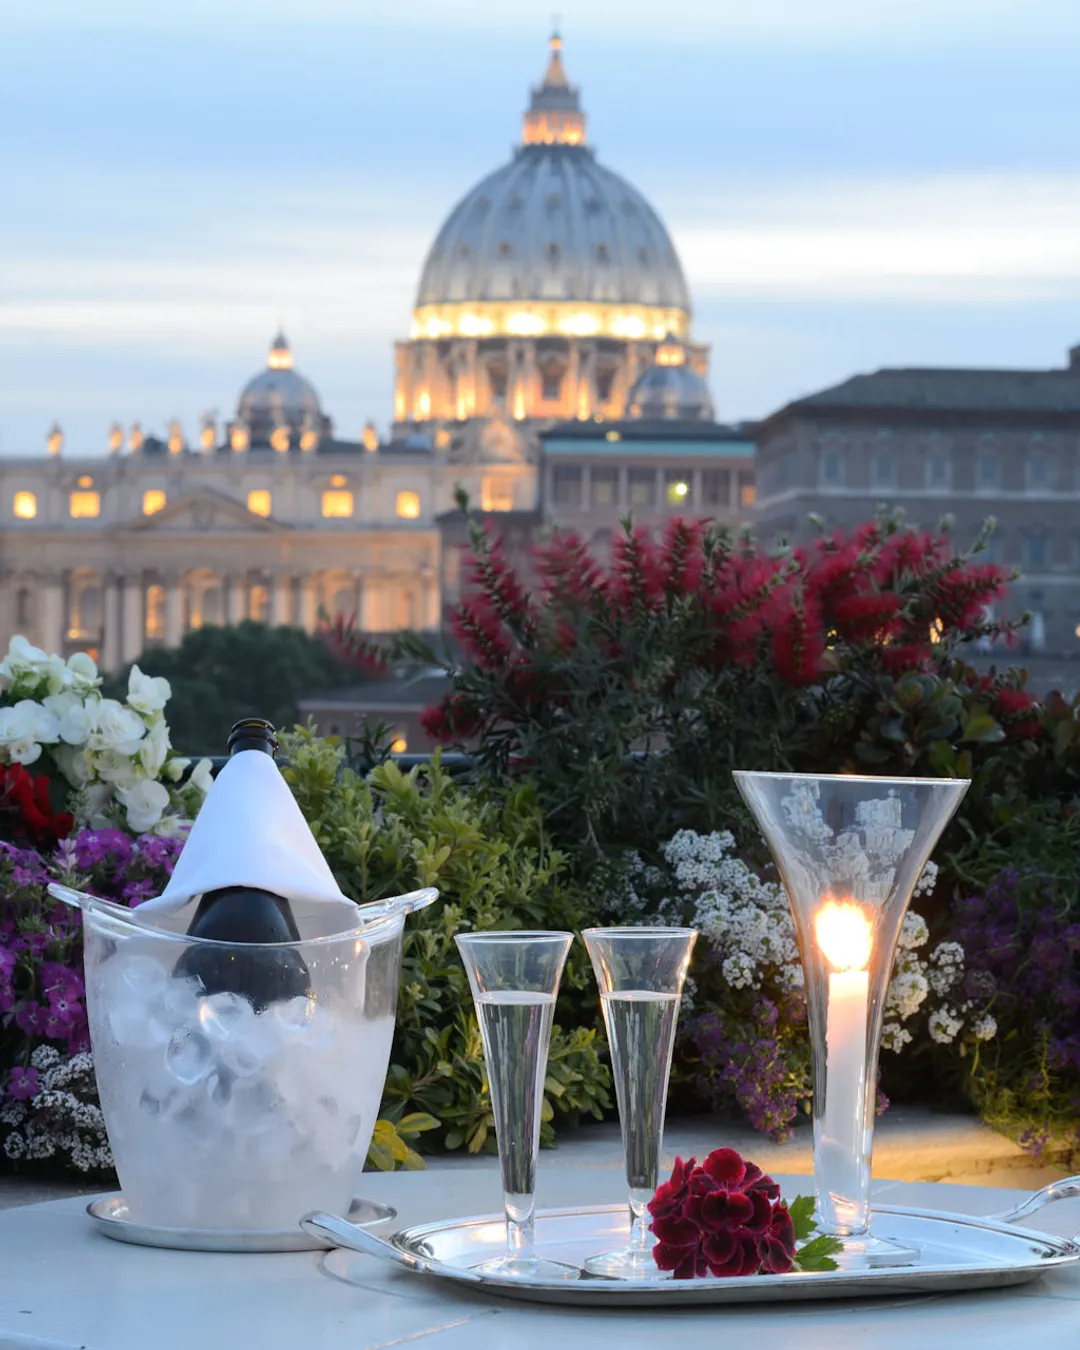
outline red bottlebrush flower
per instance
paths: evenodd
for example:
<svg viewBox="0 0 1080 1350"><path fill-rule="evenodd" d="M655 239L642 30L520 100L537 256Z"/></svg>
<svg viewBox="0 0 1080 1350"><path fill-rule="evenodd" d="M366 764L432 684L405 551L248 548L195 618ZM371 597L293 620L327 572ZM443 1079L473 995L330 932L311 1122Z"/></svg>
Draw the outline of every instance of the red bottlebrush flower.
<svg viewBox="0 0 1080 1350"><path fill-rule="evenodd" d="M624 609L640 606L653 609L663 592L663 580L654 544L647 530L638 526L616 538L612 547L611 594L616 604Z"/></svg>
<svg viewBox="0 0 1080 1350"><path fill-rule="evenodd" d="M576 606L588 603L606 588L600 568L583 540L573 532L558 532L550 543L536 548L534 555L543 590L549 599Z"/></svg>
<svg viewBox="0 0 1080 1350"><path fill-rule="evenodd" d="M838 633L850 644L879 640L886 636L894 636L901 610L900 598L894 593L870 591L852 594L834 601L832 610Z"/></svg>
<svg viewBox="0 0 1080 1350"><path fill-rule="evenodd" d="M884 668L891 673L898 674L923 669L932 661L933 653L929 643L908 642L891 644L881 649L881 658Z"/></svg>
<svg viewBox="0 0 1080 1350"><path fill-rule="evenodd" d="M679 518L670 520L665 529L659 561L659 568L665 593L672 599L692 594L697 590L704 569L705 561L702 551L704 528L700 522L692 522Z"/></svg>
<svg viewBox="0 0 1080 1350"><path fill-rule="evenodd" d="M452 691L439 702L426 708L420 715L420 725L429 736L442 743L450 743L456 741L467 741L479 731L482 725L482 719L467 696L459 691Z"/></svg>
<svg viewBox="0 0 1080 1350"><path fill-rule="evenodd" d="M489 671L504 667L511 653L511 643L503 628L499 616L478 598L462 601L451 613L450 626L464 653L475 661L481 670Z"/></svg>
<svg viewBox="0 0 1080 1350"><path fill-rule="evenodd" d="M999 690L992 706L992 712L1004 727L1007 737L1012 740L1034 739L1044 734L1044 730L1036 718L1030 715L1038 706L1037 699L1026 690L1006 687Z"/></svg>
<svg viewBox="0 0 1080 1350"><path fill-rule="evenodd" d="M778 674L791 685L801 686L812 684L818 679L825 643L820 614L814 599L805 593L789 592L781 602L779 613L773 624L773 659Z"/></svg>
<svg viewBox="0 0 1080 1350"><path fill-rule="evenodd" d="M671 1179L661 1184L648 1207L652 1220L650 1228L657 1240L653 1253L656 1265L681 1280L703 1276L736 1277L759 1273L782 1273L791 1269L796 1260L795 1229L787 1207L780 1201L778 1184L732 1149L718 1149L700 1165L677 1158Z"/></svg>
<svg viewBox="0 0 1080 1350"><path fill-rule="evenodd" d="M490 527L485 527L483 544L475 547L466 564L466 580L480 592L478 600L502 621L513 626L527 624L530 618L527 593L505 556L504 545L500 537L494 536Z"/></svg>

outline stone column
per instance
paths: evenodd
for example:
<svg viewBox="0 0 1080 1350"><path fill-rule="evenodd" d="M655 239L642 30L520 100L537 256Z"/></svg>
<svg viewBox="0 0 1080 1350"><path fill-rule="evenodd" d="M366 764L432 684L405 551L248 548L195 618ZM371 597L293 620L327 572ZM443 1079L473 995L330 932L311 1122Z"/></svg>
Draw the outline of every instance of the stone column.
<svg viewBox="0 0 1080 1350"><path fill-rule="evenodd" d="M247 608L246 581L242 578L232 577L226 583L226 617L228 626L234 626L240 623L246 616Z"/></svg>
<svg viewBox="0 0 1080 1350"><path fill-rule="evenodd" d="M317 578L313 576L303 576L300 580L300 604L298 620L301 627L308 633L314 633L317 623L318 600L317 589Z"/></svg>
<svg viewBox="0 0 1080 1350"><path fill-rule="evenodd" d="M129 664L135 661L144 649L145 639L144 596L141 578L127 575L124 580L122 603L122 632L121 655L123 664Z"/></svg>
<svg viewBox="0 0 1080 1350"><path fill-rule="evenodd" d="M292 577L285 575L278 575L274 576L271 597L270 624L275 627L288 625L292 623L293 616L292 601Z"/></svg>
<svg viewBox="0 0 1080 1350"><path fill-rule="evenodd" d="M119 585L119 579L111 575L104 578L103 599L103 636L101 658L101 667L107 674L115 671L121 665L121 601Z"/></svg>
<svg viewBox="0 0 1080 1350"><path fill-rule="evenodd" d="M40 631L41 645L47 654L57 653L61 652L64 639L64 589L62 579L57 576L50 576L44 582L41 593L40 620Z"/></svg>
<svg viewBox="0 0 1080 1350"><path fill-rule="evenodd" d="M182 595L179 578L170 578L165 585L165 644L168 649L173 649L179 646L183 635Z"/></svg>

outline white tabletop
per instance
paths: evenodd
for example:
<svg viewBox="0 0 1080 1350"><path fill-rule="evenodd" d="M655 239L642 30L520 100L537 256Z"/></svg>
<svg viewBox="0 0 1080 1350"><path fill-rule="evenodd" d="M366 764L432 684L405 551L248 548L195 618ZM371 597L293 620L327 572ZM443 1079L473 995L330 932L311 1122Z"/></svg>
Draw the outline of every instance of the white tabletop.
<svg viewBox="0 0 1080 1350"><path fill-rule="evenodd" d="M319 1272L320 1254L212 1255L137 1248L112 1242L93 1229L81 1198L13 1209L0 1214L0 1346L56 1350L384 1350L417 1344L424 1350L512 1350L553 1345L559 1350L665 1350L688 1338L688 1344L740 1346L755 1336L770 1350L1007 1350L1036 1339L1040 1350L1072 1350L1080 1344L1080 1270L1054 1274L1026 1286L987 1293L751 1308L687 1309L674 1314L651 1311L585 1311L488 1299L367 1259L363 1287L348 1286ZM474 1167L364 1177L364 1194L396 1205L401 1225L499 1210L500 1200L496 1163L478 1160ZM559 1168L558 1153L542 1155L538 1202L545 1207L620 1200L618 1174L609 1169ZM878 1182L875 1194L894 1203L985 1214L1006 1209L1020 1193L927 1183ZM1080 1204L1062 1202L1029 1219L1029 1225L1066 1236L1080 1230ZM804 1177L793 1179L789 1194L809 1187Z"/></svg>

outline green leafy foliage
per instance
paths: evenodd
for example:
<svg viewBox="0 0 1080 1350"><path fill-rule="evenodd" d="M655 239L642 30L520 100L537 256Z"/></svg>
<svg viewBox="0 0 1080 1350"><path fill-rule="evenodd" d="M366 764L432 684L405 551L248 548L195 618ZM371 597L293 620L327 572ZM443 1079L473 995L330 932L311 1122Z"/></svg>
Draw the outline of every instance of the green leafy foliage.
<svg viewBox="0 0 1080 1350"><path fill-rule="evenodd" d="M534 789L521 783L502 794L453 781L435 756L429 766L406 773L387 760L363 777L348 765L341 745L300 729L285 739L286 777L343 892L361 903L430 885L440 888L440 902L410 918L405 939L397 1025L383 1106L383 1117L405 1138L412 1129L420 1147L466 1148L473 1153L494 1146L493 1120L479 1034L467 979L453 940L457 932L527 928L578 930L593 919L570 880L565 857L548 840ZM610 1080L603 1043L597 1036L598 1000L583 944L575 943L563 977L545 1087L542 1141L552 1143L556 1123L571 1124L586 1116L599 1119L611 1105ZM386 1150L395 1157L393 1140L386 1135ZM418 1114L426 1121L422 1132L414 1127Z"/></svg>
<svg viewBox="0 0 1080 1350"><path fill-rule="evenodd" d="M832 1256L842 1249L842 1243L837 1239L827 1235L813 1236L818 1226L814 1217L815 1201L812 1196L799 1196L786 1207L793 1224L796 1242L802 1244L797 1251L795 1268L804 1271L822 1271L836 1269L837 1263Z"/></svg>
<svg viewBox="0 0 1080 1350"><path fill-rule="evenodd" d="M206 626L186 634L178 648L171 650L156 648L146 650L136 662L146 674L168 678L172 691L168 712L172 744L185 755L223 754L229 727L241 717L255 715L266 717L279 727L292 725L298 718L298 701L304 697L350 681L350 670L335 657L324 642L296 627L270 627L249 620L232 627ZM123 698L128 678L127 668L110 681L105 691L108 696Z"/></svg>

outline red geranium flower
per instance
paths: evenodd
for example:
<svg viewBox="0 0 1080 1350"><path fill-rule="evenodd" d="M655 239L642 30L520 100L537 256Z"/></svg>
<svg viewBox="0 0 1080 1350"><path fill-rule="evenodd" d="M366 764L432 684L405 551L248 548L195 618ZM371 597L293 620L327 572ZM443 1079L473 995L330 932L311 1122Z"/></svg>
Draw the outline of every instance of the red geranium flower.
<svg viewBox="0 0 1080 1350"><path fill-rule="evenodd" d="M658 1240L652 1252L658 1269L672 1272L675 1279L687 1279L710 1274L717 1277L745 1276L761 1272L783 1273L792 1269L796 1254L794 1225L775 1181L732 1149L726 1148L713 1151L699 1167L694 1160L677 1159L671 1179L661 1184L648 1208L654 1222L649 1227Z"/></svg>

